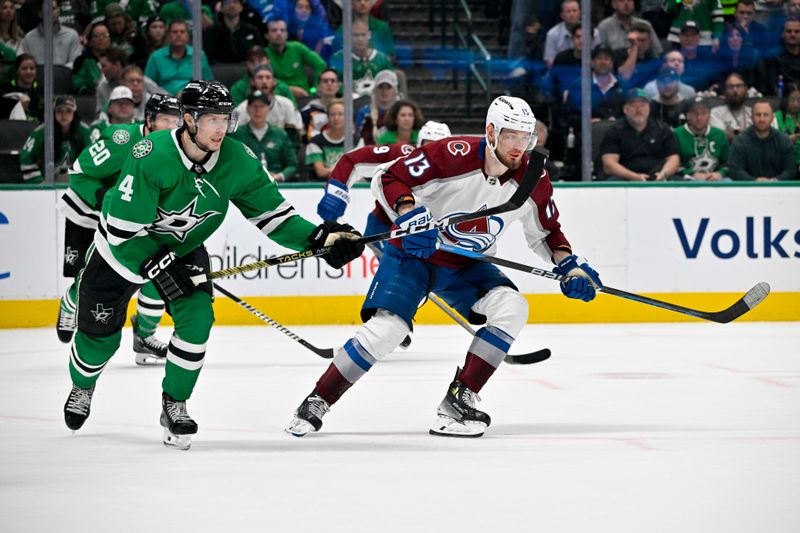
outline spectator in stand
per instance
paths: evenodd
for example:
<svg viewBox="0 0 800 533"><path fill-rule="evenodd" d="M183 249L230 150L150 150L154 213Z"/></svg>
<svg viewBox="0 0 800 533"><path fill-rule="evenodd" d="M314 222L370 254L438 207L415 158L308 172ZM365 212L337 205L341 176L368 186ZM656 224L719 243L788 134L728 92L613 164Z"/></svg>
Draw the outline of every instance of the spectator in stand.
<svg viewBox="0 0 800 533"><path fill-rule="evenodd" d="M53 64L67 67L72 69L74 62L80 55L82 51L79 35L74 29L61 25L58 20L59 10L58 2L52 1L53 30ZM38 26L25 35L22 45L22 53L30 54L35 58L37 65L43 65L45 61L45 39L42 18L41 3L38 12L40 22Z"/></svg>
<svg viewBox="0 0 800 533"><path fill-rule="evenodd" d="M241 14L244 8L243 0L223 0L221 10L216 16L213 26L204 33L204 47L211 63L239 63L244 60L247 50L254 46L263 47L264 43L261 34L257 28L241 20Z"/></svg>
<svg viewBox="0 0 800 533"><path fill-rule="evenodd" d="M762 56L766 56L774 46L774 40L769 34L766 26L754 20L755 12L755 4L754 0L739 0L736 4L734 14L734 22L741 33L742 41L752 44ZM724 38L721 42L724 46Z"/></svg>
<svg viewBox="0 0 800 533"><path fill-rule="evenodd" d="M165 21L161 17L156 15L149 18L144 26L142 30L142 38L141 55L131 59L132 62L137 64L143 69L145 68L148 58L157 50L167 45L167 27Z"/></svg>
<svg viewBox="0 0 800 533"><path fill-rule="evenodd" d="M137 65L129 65L122 70L119 85L126 87L131 90L133 96L134 112L133 117L135 122L144 122L145 118L146 104L154 94L166 94L166 91L160 87L144 75L142 69ZM111 89L110 88L106 94L104 102L107 102L110 95ZM98 89L98 100L102 92Z"/></svg>
<svg viewBox="0 0 800 533"><path fill-rule="evenodd" d="M600 150L604 172L608 180L646 181L650 180L661 181L669 179L676 174L680 166L680 160L677 141L669 127L649 118L649 101L642 89L632 89L627 93L624 108L625 120L616 121L606 132L601 143Z"/></svg>
<svg viewBox="0 0 800 533"><path fill-rule="evenodd" d="M23 35L18 23L16 6L13 0L2 0L0 3L0 44L12 49L17 54L22 53L22 43Z"/></svg>
<svg viewBox="0 0 800 533"><path fill-rule="evenodd" d="M795 148L788 136L780 132L772 127L774 117L771 105L767 100L758 100L753 107L753 124L734 140L731 146L730 163L730 175L733 180L742 181L772 181L797 180L797 167L795 163Z"/></svg>
<svg viewBox="0 0 800 533"><path fill-rule="evenodd" d="M238 128L231 137L247 145L261 162L275 181L283 182L293 178L297 171L297 158L296 151L284 130L278 127L272 126L268 123L268 117L272 103L268 94L257 89L247 97L247 113L250 118L249 123Z"/></svg>
<svg viewBox="0 0 800 533"><path fill-rule="evenodd" d="M96 142L107 127L114 124L129 124L134 122L134 101L132 91L125 86L121 85L114 88L111 92L106 110L100 114L97 120L91 124L90 139L92 143Z"/></svg>
<svg viewBox="0 0 800 533"><path fill-rule="evenodd" d="M561 22L550 29L546 34L543 58L549 69L553 65L556 57L561 52L573 49L572 34L574 29L580 22L581 16L579 0L563 0L561 3L561 13L560 11Z"/></svg>
<svg viewBox="0 0 800 533"><path fill-rule="evenodd" d="M89 127L78 119L76 112L77 106L74 96L62 95L54 97L54 116L55 120L54 135L54 166L56 175L65 175L71 165L83 149L91 143L89 136ZM20 153L20 166L25 183L39 183L43 181L45 176L44 162L44 123L33 131L26 141Z"/></svg>
<svg viewBox="0 0 800 533"><path fill-rule="evenodd" d="M320 55L308 48L305 44L294 41L287 41L288 36L285 20L277 18L267 21L268 33L267 37L269 44L266 50L269 61L275 73L276 78L287 83L296 98L307 97L310 89L309 82L305 70L305 66L310 67L313 71L315 85L320 72L328 66Z"/></svg>
<svg viewBox="0 0 800 533"><path fill-rule="evenodd" d="M752 124L752 108L745 105L748 88L742 76L737 73L731 73L725 79L724 90L725 104L717 106L711 109L710 125L725 131L729 142Z"/></svg>
<svg viewBox="0 0 800 533"><path fill-rule="evenodd" d="M131 18L135 27L140 28L146 27L151 19L158 17L158 10L160 6L160 2L153 0L131 0L127 2L126 11ZM166 23L164 26L164 34L166 31Z"/></svg>
<svg viewBox="0 0 800 533"><path fill-rule="evenodd" d="M352 0L352 8L353 22L358 21L366 23L372 36L371 41L372 46L377 50L389 56L390 60L393 60L395 56L395 48L394 41L389 24L370 15L370 11L372 7L371 0ZM332 50L335 51L342 49L342 27L339 27L335 35Z"/></svg>
<svg viewBox="0 0 800 533"><path fill-rule="evenodd" d="M687 21L692 21L696 23L700 34L700 45L711 47L714 52L718 49L723 26L722 6L720 0L693 0L688 5L681 0L665 0L665 9L668 14L674 16L667 41L674 43L680 43L679 33Z"/></svg>
<svg viewBox="0 0 800 533"><path fill-rule="evenodd" d="M107 27L103 22L92 24L89 30L88 37L88 42L81 56L77 58L74 64L72 76L72 82L73 90L80 94L94 94L102 75L99 65L101 55L108 51L111 46L111 41L109 31Z"/></svg>
<svg viewBox="0 0 800 533"><path fill-rule="evenodd" d="M780 82L784 83L800 83L800 18L789 18L784 23L782 43L783 48L780 53L769 59L767 63L767 82L765 86L766 93L772 95L777 94L777 88Z"/></svg>
<svg viewBox="0 0 800 533"><path fill-rule="evenodd" d="M74 29L79 35L83 36L86 28L93 20L90 15L89 1L80 0L57 0L59 5L59 22L64 26ZM41 0L28 0L24 4L32 3L37 7L42 4Z"/></svg>
<svg viewBox="0 0 800 533"><path fill-rule="evenodd" d="M392 63L384 53L370 47L370 33L366 24L360 21L353 21L352 26L352 71L354 92L357 97L369 94L375 75L382 70L393 70ZM343 51L339 50L330 58L330 66L343 76Z"/></svg>
<svg viewBox="0 0 800 533"><path fill-rule="evenodd" d="M321 132L328 122L327 111L327 106L335 99L341 88L341 84L337 72L331 68L327 68L321 72L316 93L316 98L312 100L301 110L301 114L305 131L305 140L308 141L313 137Z"/></svg>
<svg viewBox="0 0 800 533"><path fill-rule="evenodd" d="M425 121L421 110L415 102L406 99L402 99L394 103L387 114L384 123L386 130L377 140L376 144L395 144L399 143L416 145L419 131Z"/></svg>
<svg viewBox="0 0 800 533"><path fill-rule="evenodd" d="M231 88L231 92L234 105L238 105L244 101L252 90L253 84L253 74L258 66L263 65L271 66L263 47L256 46L250 48L245 55L245 62L248 74L236 82ZM276 79L273 93L290 99L294 106L297 107L297 103L293 94L289 87L285 82Z"/></svg>
<svg viewBox="0 0 800 533"><path fill-rule="evenodd" d="M724 80L730 72L737 72L742 76L748 86L753 86L764 92L765 68L761 55L756 48L744 40L746 35L738 25L728 24L723 34L721 46L716 57L716 67L718 71L715 83L720 87L724 84Z"/></svg>
<svg viewBox="0 0 800 533"><path fill-rule="evenodd" d="M28 120L41 122L43 119L43 92L36 79L36 63L32 55L26 54L22 54L17 56L14 63L15 73L0 89L0 94L7 96L11 95L21 103L27 119Z"/></svg>
<svg viewBox="0 0 800 533"><path fill-rule="evenodd" d="M298 0L288 16L288 34L290 40L298 40L326 59L330 47L325 45L325 39L333 34L327 22L324 8L318 0L302 0Z"/></svg>
<svg viewBox="0 0 800 533"><path fill-rule="evenodd" d="M678 76L679 80L678 89L680 96L683 100L688 100L694 98L696 94L695 89L689 85L682 82L680 79L684 72L685 68L684 58L681 52L677 50L673 50L666 53L663 57L662 67L668 67L674 70ZM656 80L652 80L646 84L643 88L648 97L652 100L658 93L658 89Z"/></svg>
<svg viewBox="0 0 800 533"><path fill-rule="evenodd" d="M627 49L630 45L629 33L633 30L633 25L640 22L649 28L649 39L650 47L648 52L653 57L660 57L663 52L661 44L650 23L643 19L633 16L635 7L634 0L612 0L611 4L615 14L602 20L597 28L600 42L608 45L613 49Z"/></svg>
<svg viewBox="0 0 800 533"><path fill-rule="evenodd" d="M629 42L627 47L614 50L614 62L617 68L617 74L628 87L641 87L650 81L654 79L661 65L661 58L653 54L650 40L652 28L645 23L635 22L628 36Z"/></svg>
<svg viewBox="0 0 800 533"><path fill-rule="evenodd" d="M574 81L580 78L583 32L580 22L572 28L571 37L571 48L560 52L555 56L548 76L551 93L557 101L561 101L565 90L573 85Z"/></svg>
<svg viewBox="0 0 800 533"><path fill-rule="evenodd" d="M713 81L716 70L716 61L711 52L710 47L700 45L700 31L695 21L690 20L685 22L678 36L680 44L678 49L682 54L684 58L685 69L682 77L684 82L690 85L698 91L705 91Z"/></svg>
<svg viewBox="0 0 800 533"><path fill-rule="evenodd" d="M650 23L654 30L658 38L662 40L666 39L669 33L671 18L666 12L664 8L664 2L661 0L641 0L639 10L642 18ZM601 9L603 6L595 4Z"/></svg>
<svg viewBox="0 0 800 533"><path fill-rule="evenodd" d="M658 120L673 128L680 126L683 122L685 118L686 99L681 96L679 90L679 77L676 71L668 66L661 67L656 81L657 89L657 95L651 100L650 107L650 118Z"/></svg>
<svg viewBox="0 0 800 533"><path fill-rule="evenodd" d="M356 117L356 132L366 145L375 144L376 139L385 131L384 121L385 116L389 109L399 98L397 89L398 85L397 75L393 71L385 70L378 73L375 78L370 103L358 110Z"/></svg>
<svg viewBox="0 0 800 533"><path fill-rule="evenodd" d="M106 5L104 10L105 18L105 23L110 32L111 44L125 52L127 57L133 56L136 51L136 47L137 35L136 28L130 16L119 3L113 2Z"/></svg>
<svg viewBox="0 0 800 533"><path fill-rule="evenodd" d="M727 166L730 147L725 133L720 129L710 126L710 109L707 101L701 97L695 97L687 102L686 111L686 124L675 128L674 133L678 143L681 166L679 173L685 180L704 181L718 181L723 179L727 176L728 170Z"/></svg>
<svg viewBox="0 0 800 533"><path fill-rule="evenodd" d="M762 23L767 29L766 31L768 40L765 46L765 51L761 54L765 61L774 55L781 52L782 36L785 23L788 19L800 20L800 0L786 0L783 12L778 15L774 15Z"/></svg>
<svg viewBox="0 0 800 533"><path fill-rule="evenodd" d="M790 82L785 86L783 96L781 99L780 108L775 114L775 118L772 127L787 135L795 147L796 160L796 164L800 165L800 85Z"/></svg>
<svg viewBox="0 0 800 533"><path fill-rule="evenodd" d="M603 120L614 120L623 116L623 106L625 98L621 84L613 73L613 67L612 50L607 45L599 44L592 50L591 66L592 70L591 93L592 121L597 122ZM564 94L567 112L567 127L579 128L581 121L582 97L580 84L581 80L577 79Z"/></svg>
<svg viewBox="0 0 800 533"><path fill-rule="evenodd" d="M170 23L168 37L169 46L160 49L153 53L148 60L144 74L172 95L176 95L181 92L187 83L193 79L193 47L188 45L189 38L188 25L185 21L177 20ZM201 50L202 74L204 79L214 79L205 55Z"/></svg>
<svg viewBox="0 0 800 533"><path fill-rule="evenodd" d="M181 20L188 21L192 21L191 5L196 0L175 0L163 3L159 11L159 16L163 18L169 27L173 21ZM208 5L202 5L201 10L201 23L203 31L209 29L213 24L214 20L213 13Z"/></svg>
<svg viewBox="0 0 800 533"><path fill-rule="evenodd" d="M99 66L102 76L98 83L96 91L96 111L99 113L107 103L112 89L120 83L123 72L127 65L127 61L125 52L115 47L112 47L105 52L100 56Z"/></svg>
<svg viewBox="0 0 800 533"><path fill-rule="evenodd" d="M328 105L327 114L329 119L328 126L319 134L312 138L306 148L305 163L313 168L314 176L321 181L325 181L338 161L344 153L344 129L345 125L344 104L341 100L335 100Z"/></svg>
<svg viewBox="0 0 800 533"><path fill-rule="evenodd" d="M270 65L259 65L254 70L252 81L252 92L260 91L266 94L270 101L269 123L274 126L285 129L294 146L299 147L300 141L299 137L303 129L302 119L298 110L288 98L275 94L276 81ZM239 104L235 109L240 125L246 125L250 119L248 112L247 100Z"/></svg>

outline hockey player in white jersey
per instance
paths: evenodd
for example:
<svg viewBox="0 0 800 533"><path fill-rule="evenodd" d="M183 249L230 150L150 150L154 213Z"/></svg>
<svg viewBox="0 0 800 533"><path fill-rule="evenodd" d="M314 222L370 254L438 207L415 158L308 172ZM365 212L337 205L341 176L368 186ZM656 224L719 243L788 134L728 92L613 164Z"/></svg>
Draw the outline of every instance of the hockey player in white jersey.
<svg viewBox="0 0 800 533"><path fill-rule="evenodd" d="M527 301L496 266L437 250L437 241L479 252L494 254L496 241L515 219L521 222L530 249L546 261L556 263L555 272L571 277L560 286L566 296L590 302L595 296L595 287L603 286L598 275L585 260L575 256L558 222L558 212L548 174L542 175L526 203L519 209L449 227L440 233L435 230L416 233L389 244L360 312L365 322L337 353L332 363L317 382L313 391L298 407L286 430L297 437L320 429L323 417L340 397L376 363L392 352L408 333L419 301L431 290L474 324L482 324L467 351L464 364L457 372L437 410L437 420L429 431L436 436L481 437L491 421L488 414L476 408L477 395L500 364L528 319ZM501 96L493 101L487 113L485 137L453 137L430 143L399 159L372 180L372 189L382 207L400 229L502 204L510 198L522 180L529 161L526 152L536 145L535 118L527 103L519 98Z"/></svg>

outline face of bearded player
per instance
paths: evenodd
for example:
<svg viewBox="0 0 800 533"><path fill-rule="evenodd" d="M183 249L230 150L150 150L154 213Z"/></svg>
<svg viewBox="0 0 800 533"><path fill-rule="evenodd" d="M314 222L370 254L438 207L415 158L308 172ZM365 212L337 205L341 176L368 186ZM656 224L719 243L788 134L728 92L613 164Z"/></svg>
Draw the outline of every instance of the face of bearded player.
<svg viewBox="0 0 800 533"><path fill-rule="evenodd" d="M498 134L495 152L497 158L503 165L512 170L519 168L522 162L523 156L530 141L531 135L523 131L505 128Z"/></svg>

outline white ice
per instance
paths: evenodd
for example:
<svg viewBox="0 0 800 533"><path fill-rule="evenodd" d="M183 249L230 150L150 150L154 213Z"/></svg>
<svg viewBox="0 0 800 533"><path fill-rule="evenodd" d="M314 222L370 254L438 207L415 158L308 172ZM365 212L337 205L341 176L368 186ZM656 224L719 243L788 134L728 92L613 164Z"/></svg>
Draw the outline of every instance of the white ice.
<svg viewBox="0 0 800 533"><path fill-rule="evenodd" d="M551 360L531 366L502 366L482 392L480 407L490 413L494 422L481 439L448 439L428 435L428 426L470 339L456 326L418 326L411 348L378 365L328 413L321 432L299 440L282 432L291 414L329 364L270 327L215 327L203 371L188 407L200 428L188 453L164 448L159 425L161 369L134 366L129 328L124 332L123 345L98 382L89 421L73 436L63 424L62 409L69 387L66 346L59 344L53 330L0 330L0 532L187 532L474 532L746 532L797 533L800 529L800 332L798 324L737 323L726 325L692 323L676 325L564 325L528 326L512 349L513 354L548 345L554 351ZM295 331L321 347L343 344L353 327L297 327Z"/></svg>

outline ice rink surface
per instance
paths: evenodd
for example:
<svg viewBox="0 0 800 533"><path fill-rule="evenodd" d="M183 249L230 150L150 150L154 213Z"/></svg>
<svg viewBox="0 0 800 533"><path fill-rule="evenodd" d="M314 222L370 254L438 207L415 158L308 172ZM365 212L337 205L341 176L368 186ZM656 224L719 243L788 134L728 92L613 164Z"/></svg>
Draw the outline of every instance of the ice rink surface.
<svg viewBox="0 0 800 533"><path fill-rule="evenodd" d="M795 533L800 531L800 324L745 323L724 325L694 324L527 326L511 353L547 346L554 350L552 359L532 366L502 366L482 392L480 405L494 420L483 439L453 439L428 436L427 429L470 340L457 326L418 326L411 348L378 365L333 407L321 432L299 440L282 432L293 410L329 364L269 327L220 327L213 330L203 371L188 408L200 427L188 453L163 447L159 425L161 368L141 368L132 363L130 328L125 330L122 347L99 380L88 422L75 436L63 424L62 408L69 389L67 346L59 344L53 330L0 330L0 532L187 532L513 532L748 532ZM296 327L295 331L321 347L340 345L353 333L353 327Z"/></svg>

